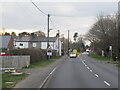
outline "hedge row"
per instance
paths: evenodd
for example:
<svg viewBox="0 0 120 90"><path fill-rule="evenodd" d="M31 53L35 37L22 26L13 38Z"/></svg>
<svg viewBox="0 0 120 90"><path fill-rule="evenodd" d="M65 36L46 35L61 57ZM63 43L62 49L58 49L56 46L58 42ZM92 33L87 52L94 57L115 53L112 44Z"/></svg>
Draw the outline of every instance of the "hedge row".
<svg viewBox="0 0 120 90"><path fill-rule="evenodd" d="M46 60L47 58L46 54L46 50L42 50L30 49L12 49L14 50L10 50L9 53L15 55L30 55L30 63L37 62L41 60ZM53 56L56 56L56 51L53 51Z"/></svg>

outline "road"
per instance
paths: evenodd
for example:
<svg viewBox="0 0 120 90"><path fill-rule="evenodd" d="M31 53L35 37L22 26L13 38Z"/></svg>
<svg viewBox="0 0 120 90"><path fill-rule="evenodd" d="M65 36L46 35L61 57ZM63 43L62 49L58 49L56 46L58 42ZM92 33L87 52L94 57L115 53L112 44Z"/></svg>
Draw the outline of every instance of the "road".
<svg viewBox="0 0 120 90"><path fill-rule="evenodd" d="M110 64L106 64L102 62L95 60L85 55L80 55L76 58L68 58L60 65L57 68L52 74L50 78L49 78L44 86L44 88L118 88L118 72L117 68L115 68Z"/></svg>

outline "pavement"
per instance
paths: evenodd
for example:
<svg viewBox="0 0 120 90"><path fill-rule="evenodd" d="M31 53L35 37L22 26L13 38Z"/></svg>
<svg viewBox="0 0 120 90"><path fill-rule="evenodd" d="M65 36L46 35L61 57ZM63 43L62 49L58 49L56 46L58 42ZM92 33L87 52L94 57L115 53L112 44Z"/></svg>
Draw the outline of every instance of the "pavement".
<svg viewBox="0 0 120 90"><path fill-rule="evenodd" d="M49 79L46 84L45 86L44 84L44 88L118 88L118 69L115 67L113 67L113 64L104 63L100 61L98 61L89 57L85 55L81 55L80 53L79 57L75 58L69 58L64 61L64 63L59 66Z"/></svg>

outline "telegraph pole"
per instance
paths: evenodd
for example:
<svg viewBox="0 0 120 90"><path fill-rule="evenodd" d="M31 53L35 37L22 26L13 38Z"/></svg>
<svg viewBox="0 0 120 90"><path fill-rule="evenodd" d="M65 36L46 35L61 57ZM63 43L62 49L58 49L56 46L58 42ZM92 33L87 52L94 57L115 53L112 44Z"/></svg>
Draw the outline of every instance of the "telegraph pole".
<svg viewBox="0 0 120 90"><path fill-rule="evenodd" d="M60 31L58 29L58 55L59 57L60 46L59 45L59 41Z"/></svg>
<svg viewBox="0 0 120 90"><path fill-rule="evenodd" d="M47 49L49 46L49 22L50 14L48 14L48 21L47 32Z"/></svg>
<svg viewBox="0 0 120 90"><path fill-rule="evenodd" d="M49 42L49 22L50 14L48 14L48 20L47 33L47 52L48 54ZM50 56L51 55L47 55L47 59L49 60Z"/></svg>
<svg viewBox="0 0 120 90"><path fill-rule="evenodd" d="M68 31L68 56L69 54L69 29Z"/></svg>
<svg viewBox="0 0 120 90"><path fill-rule="evenodd" d="M64 54L64 33L63 35L63 56Z"/></svg>

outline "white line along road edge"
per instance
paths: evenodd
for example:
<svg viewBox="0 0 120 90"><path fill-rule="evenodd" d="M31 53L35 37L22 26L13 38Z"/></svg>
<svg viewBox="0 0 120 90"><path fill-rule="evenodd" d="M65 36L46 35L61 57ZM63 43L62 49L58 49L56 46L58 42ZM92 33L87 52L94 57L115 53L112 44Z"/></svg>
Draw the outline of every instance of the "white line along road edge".
<svg viewBox="0 0 120 90"><path fill-rule="evenodd" d="M42 88L48 79L53 73L57 68L56 66L45 79L41 85L40 84L40 88Z"/></svg>

